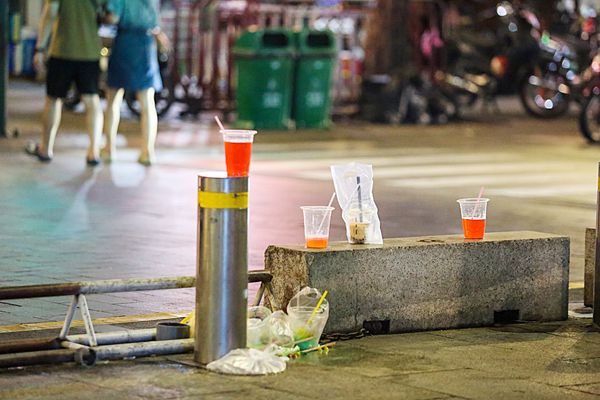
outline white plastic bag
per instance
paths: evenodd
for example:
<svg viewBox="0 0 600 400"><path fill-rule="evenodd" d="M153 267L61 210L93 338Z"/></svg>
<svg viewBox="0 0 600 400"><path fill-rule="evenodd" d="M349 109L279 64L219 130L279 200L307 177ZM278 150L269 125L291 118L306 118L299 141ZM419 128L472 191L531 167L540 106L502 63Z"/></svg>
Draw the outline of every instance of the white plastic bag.
<svg viewBox="0 0 600 400"><path fill-rule="evenodd" d="M337 198L342 210L342 216L345 222L348 242L358 244L383 244L383 240L381 232L380 221L378 217L378 210L373 197L373 174L372 165L353 163L342 165L335 165L331 166L331 171Z"/></svg>
<svg viewBox="0 0 600 400"><path fill-rule="evenodd" d="M286 369L286 365L287 357L278 357L272 352L270 348L264 350L250 349L234 349L223 357L208 364L207 369L211 371L225 374L238 375L261 375L274 374L282 372Z"/></svg>
<svg viewBox="0 0 600 400"><path fill-rule="evenodd" d="M270 332L270 337L271 343L284 348L294 348L294 337L292 329L289 322L289 316L280 310L278 310L267 317L266 322Z"/></svg>

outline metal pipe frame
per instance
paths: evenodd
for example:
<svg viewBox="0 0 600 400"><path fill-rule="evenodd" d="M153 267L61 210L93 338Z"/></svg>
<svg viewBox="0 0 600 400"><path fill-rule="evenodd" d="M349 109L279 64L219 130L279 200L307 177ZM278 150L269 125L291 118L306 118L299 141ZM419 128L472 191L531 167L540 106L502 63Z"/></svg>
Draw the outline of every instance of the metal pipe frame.
<svg viewBox="0 0 600 400"><path fill-rule="evenodd" d="M91 347L68 341L60 342L57 347L38 350L0 354L0 368L5 368L47 364L56 364L75 361L83 365L91 366L100 361L118 360L126 358L188 353L194 350L194 339L186 339L159 341L146 341L129 343L111 344ZM116 340L119 336L112 333L104 336L107 341ZM141 332L137 338L147 337L147 332ZM149 331L145 329L139 331Z"/></svg>
<svg viewBox="0 0 600 400"><path fill-rule="evenodd" d="M148 328L146 329L139 329L111 332L101 333L96 333L97 345L108 345L128 343L151 341L155 340L156 336L156 328ZM89 337L86 335L70 335L66 337L65 341L82 345L89 346Z"/></svg>
<svg viewBox="0 0 600 400"><path fill-rule="evenodd" d="M81 350L67 349L60 349L56 350L49 350L25 352L20 353L0 354L0 368L5 368L26 366L46 364L56 364L75 361L75 353Z"/></svg>
<svg viewBox="0 0 600 400"><path fill-rule="evenodd" d="M61 340L56 338L47 338L43 338L21 339L4 341L0 343L0 355L21 352L29 352L45 350L60 349L61 347Z"/></svg>
<svg viewBox="0 0 600 400"><path fill-rule="evenodd" d="M70 344L81 346L90 347L89 335L85 334L80 335L70 335L65 338L46 338L24 339L13 340L0 342L0 354L18 353L47 350L53 350L63 348L70 348ZM156 340L156 328L148 328L146 329L138 329L112 332L96 333L97 346L127 343L143 342Z"/></svg>
<svg viewBox="0 0 600 400"><path fill-rule="evenodd" d="M182 277L153 278L141 279L124 279L70 282L55 284L50 284L18 286L0 288L0 300L20 299L46 297L69 296L95 294L172 289L185 288L192 288L196 286L196 278L192 276L186 276ZM268 271L263 270L259 271L248 271L248 283L267 283L272 280L272 276Z"/></svg>
<svg viewBox="0 0 600 400"><path fill-rule="evenodd" d="M79 349L75 359L87 366L93 365L98 361L120 360L126 358L188 353L194 351L194 339L189 338L187 339L143 342L137 343L126 343L85 348Z"/></svg>
<svg viewBox="0 0 600 400"><path fill-rule="evenodd" d="M156 290L195 287L196 277L178 277L172 278L115 280L79 282L0 288L0 299L12 299L74 295L58 338L23 339L0 342L0 368L46 364L53 364L76 361L84 365L92 365L97 361L154 355L177 354L193 351L193 339L183 339L183 341L154 341L157 333L155 328L103 333L95 333L86 300L85 294L110 293L127 291ZM258 305L265 294L269 299L271 305L275 307L271 284L272 276L267 270L248 272L248 283L261 283L253 304ZM78 335L68 335L77 308L79 308L86 328L86 334Z"/></svg>

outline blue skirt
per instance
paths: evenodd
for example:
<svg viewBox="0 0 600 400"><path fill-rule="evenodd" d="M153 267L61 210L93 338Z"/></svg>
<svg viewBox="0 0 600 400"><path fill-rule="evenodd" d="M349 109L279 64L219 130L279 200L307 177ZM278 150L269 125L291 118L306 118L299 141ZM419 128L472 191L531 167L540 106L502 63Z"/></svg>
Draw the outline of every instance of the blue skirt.
<svg viewBox="0 0 600 400"><path fill-rule="evenodd" d="M136 91L153 88L157 91L162 90L162 81L160 75L157 57L157 51L154 36L144 31L126 31L120 30L114 40L111 49L111 55L109 61L107 82L109 87L116 88L123 88L127 90Z"/></svg>

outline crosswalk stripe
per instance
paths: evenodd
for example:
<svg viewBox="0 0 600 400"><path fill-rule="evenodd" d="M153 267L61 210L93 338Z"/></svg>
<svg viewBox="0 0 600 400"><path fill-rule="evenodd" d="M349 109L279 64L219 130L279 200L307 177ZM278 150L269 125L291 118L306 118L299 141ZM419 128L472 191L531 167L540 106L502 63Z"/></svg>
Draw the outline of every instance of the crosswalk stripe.
<svg viewBox="0 0 600 400"><path fill-rule="evenodd" d="M366 149L357 157L334 158L340 151L333 152L331 158L322 155L318 158L311 158L311 153L307 151L296 154L294 159L258 158L253 165L253 170L260 173L284 174L292 177L320 181L331 181L330 166L355 162L373 165L375 184L401 188L427 189L440 188L451 188L465 186L486 186L486 194L520 198L555 197L595 193L595 168L590 168L587 161L575 162L539 160L504 152L470 153L451 153L429 148L403 149L397 152L386 149ZM364 155L373 152L372 156ZM305 158L299 155L305 153Z"/></svg>
<svg viewBox="0 0 600 400"><path fill-rule="evenodd" d="M576 174L578 170L573 163L562 163L558 162L550 163L512 162L510 163L486 163L443 165L401 166L374 168L374 178L376 179L421 177L429 179L447 176L475 176L487 173L496 173L501 174L516 173L520 174L524 173L539 172L556 174L569 171ZM294 175L301 178L320 180L327 180L332 178L329 169L323 169L317 170L310 169L294 173Z"/></svg>
<svg viewBox="0 0 600 400"><path fill-rule="evenodd" d="M449 154L430 154L418 156L372 157L367 157L319 159L289 160L262 160L254 163L253 170L271 170L275 164L278 169L298 168L304 169L327 168L329 171L329 166L334 165L346 164L352 162L370 164L375 167L408 165L437 164L448 163L491 162L495 161L506 160L509 155L501 153L481 154Z"/></svg>
<svg viewBox="0 0 600 400"><path fill-rule="evenodd" d="M557 173L555 174L539 174L517 175L483 175L463 176L408 179L400 179L387 181L388 185L395 187L428 188L457 187L471 185L490 187L491 186L507 184L515 184L532 183L537 185L545 183L550 183L559 180L567 180L579 177L571 173ZM593 183L589 185L593 190Z"/></svg>
<svg viewBox="0 0 600 400"><path fill-rule="evenodd" d="M526 198L537 197L546 197L561 196L577 194L589 194L592 196L596 194L596 187L592 184L576 184L572 185L560 185L537 187L507 188L491 189L486 192L491 195L498 195L510 197Z"/></svg>
<svg viewBox="0 0 600 400"><path fill-rule="evenodd" d="M478 175L484 173L528 173L532 172L565 171L577 171L573 167L573 163L562 163L558 162L550 163L518 162L510 162L508 163L488 163L466 164L440 165L431 165L389 168L379 168L374 170L374 173L377 178L387 178L440 176L467 175Z"/></svg>

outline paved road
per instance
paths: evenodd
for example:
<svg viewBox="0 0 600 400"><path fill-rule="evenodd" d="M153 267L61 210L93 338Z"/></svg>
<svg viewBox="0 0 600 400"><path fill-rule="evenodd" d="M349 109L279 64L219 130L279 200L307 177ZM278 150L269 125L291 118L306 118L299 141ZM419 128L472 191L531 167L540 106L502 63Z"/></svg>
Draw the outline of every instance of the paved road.
<svg viewBox="0 0 600 400"><path fill-rule="evenodd" d="M502 115L476 115L477 121L441 126L380 126L351 122L339 124L331 132L260 132L254 149L251 188L251 268L262 268L262 253L268 244L296 243L302 241L301 205L327 203L333 189L329 171L330 164L354 161L373 163L375 172L375 192L385 237L411 236L461 233L456 198L476 195L482 185L490 198L488 231L536 230L568 235L572 238L571 282L583 280L583 235L585 227L595 224L596 177L600 148L587 146L579 137L573 117L552 121L537 121L511 111ZM196 177L202 169L223 169L223 157L220 139L206 118L199 121L163 121L159 138L159 165L148 169L136 164L138 140L137 121L124 119L120 141L122 148L119 161L90 170L84 164L86 137L82 132L83 116L66 112L57 146L55 162L43 166L21 153L24 141L38 134L37 114L41 108L40 88L25 84L13 85L10 95L9 123L21 129L22 139L0 141L0 250L1 286L89 279L193 275L195 267ZM191 291L179 291L95 296L90 302L94 317L190 309L194 301ZM0 325L62 318L67 298L0 302ZM332 239L344 240L342 221L337 210L332 223Z"/></svg>
<svg viewBox="0 0 600 400"><path fill-rule="evenodd" d="M338 342L328 354L312 353L288 362L284 374L247 377L216 374L193 366L191 354L130 359L122 361L100 362L93 367L85 368L72 364L19 368L0 372L0 398L37 400L46 399L74 400L87 399L179 399L183 400L212 399L242 400L253 399L273 399L302 400L324 398L330 400L363 399L440 400L597 400L600 396L600 346L598 332L594 332L589 321L571 320L554 323L532 323L494 327L373 336L362 339Z"/></svg>

